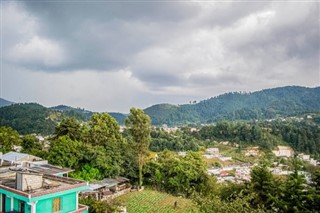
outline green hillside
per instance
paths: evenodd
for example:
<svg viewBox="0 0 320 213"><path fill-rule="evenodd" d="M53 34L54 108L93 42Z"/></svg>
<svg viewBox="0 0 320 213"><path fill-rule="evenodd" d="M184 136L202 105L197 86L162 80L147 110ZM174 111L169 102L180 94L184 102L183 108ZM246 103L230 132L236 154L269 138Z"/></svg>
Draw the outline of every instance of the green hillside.
<svg viewBox="0 0 320 213"><path fill-rule="evenodd" d="M0 122L1 126L7 126L11 127L16 130L21 134L40 133L45 135L53 133L55 128L56 123L61 117L61 113L55 112L40 105L35 103L30 103L26 104L13 104L13 105L0 108Z"/></svg>
<svg viewBox="0 0 320 213"><path fill-rule="evenodd" d="M0 98L0 107L8 106L12 104L13 104L13 102Z"/></svg>
<svg viewBox="0 0 320 213"><path fill-rule="evenodd" d="M154 105L144 110L152 119L153 125L159 125L163 124L172 125L181 125L191 123L209 123L221 120L246 120L267 119L276 118L282 116L289 116L313 112L320 112L320 87L314 88L310 88L293 86L269 89L251 93L244 93L236 92L228 93L202 101L196 104L188 104L176 106L174 105L164 104Z"/></svg>

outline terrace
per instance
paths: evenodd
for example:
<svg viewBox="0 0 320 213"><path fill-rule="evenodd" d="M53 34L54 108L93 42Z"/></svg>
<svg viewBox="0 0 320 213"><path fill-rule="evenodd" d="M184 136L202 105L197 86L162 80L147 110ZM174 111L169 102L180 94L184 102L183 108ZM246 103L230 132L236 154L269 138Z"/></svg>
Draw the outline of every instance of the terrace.
<svg viewBox="0 0 320 213"><path fill-rule="evenodd" d="M18 170L15 171L11 169L9 171L1 172L0 175L0 188L29 198L40 196L53 193L75 188L88 185L85 181L76 180L69 178L56 176L47 174L43 174L35 173L29 171L16 169Z"/></svg>

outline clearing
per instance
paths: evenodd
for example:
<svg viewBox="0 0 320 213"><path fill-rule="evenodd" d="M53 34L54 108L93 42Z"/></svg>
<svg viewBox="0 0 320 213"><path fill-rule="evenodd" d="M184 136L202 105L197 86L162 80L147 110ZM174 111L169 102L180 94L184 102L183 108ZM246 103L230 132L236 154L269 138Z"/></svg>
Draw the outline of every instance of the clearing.
<svg viewBox="0 0 320 213"><path fill-rule="evenodd" d="M195 204L191 200L183 198L173 196L169 194L161 192L146 189L139 192L131 192L116 199L126 205L127 211L129 213L194 213L199 212ZM174 204L177 200L177 206L178 207L174 208Z"/></svg>

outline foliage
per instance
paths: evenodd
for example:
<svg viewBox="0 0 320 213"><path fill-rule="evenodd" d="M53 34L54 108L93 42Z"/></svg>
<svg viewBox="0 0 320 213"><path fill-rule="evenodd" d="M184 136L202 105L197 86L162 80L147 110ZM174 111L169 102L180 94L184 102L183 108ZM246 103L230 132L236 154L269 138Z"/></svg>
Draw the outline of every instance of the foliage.
<svg viewBox="0 0 320 213"><path fill-rule="evenodd" d="M38 104L31 103L29 104L15 104L8 106L0 108L0 121L1 125L5 126L9 126L16 130L21 134L41 133L45 135L49 134L53 132L55 127L55 121L51 119L48 119L50 115L50 110Z"/></svg>
<svg viewBox="0 0 320 213"><path fill-rule="evenodd" d="M46 158L46 151L44 151L43 144L40 143L39 139L37 139L35 135L26 135L22 137L22 141L21 144L22 148L21 152L23 153L27 153L38 157L45 158Z"/></svg>
<svg viewBox="0 0 320 213"><path fill-rule="evenodd" d="M131 108L130 113L126 120L126 126L128 130L128 132L130 136L129 142L134 149L130 150L135 151L136 157L137 155L136 161L138 165L139 177L139 186L142 186L142 181L143 177L142 172L145 161L148 151L150 141L150 137L151 125L150 117L144 113L142 109Z"/></svg>
<svg viewBox="0 0 320 213"><path fill-rule="evenodd" d="M201 147L205 144L200 140L196 138L189 128L182 128L174 132L169 133L165 131L161 128L156 128L158 129L153 129L151 132L151 139L150 150L153 151L157 152L166 150L177 151L199 151Z"/></svg>
<svg viewBox="0 0 320 213"><path fill-rule="evenodd" d="M77 171L70 174L70 177L77 179L80 179L88 181L97 180L102 179L103 176L99 170L100 169L94 168L92 165L88 164L84 164L86 165L82 166L80 171Z"/></svg>
<svg viewBox="0 0 320 213"><path fill-rule="evenodd" d="M56 126L54 135L57 138L61 136L70 136L68 137L72 140L80 140L81 138L81 129L80 123L76 119L72 117L73 118L66 118L64 119Z"/></svg>
<svg viewBox="0 0 320 213"><path fill-rule="evenodd" d="M119 206L121 206L121 203L116 201L109 201L111 202L106 201L102 201L96 200L90 197L86 198L79 199L79 202L82 204L89 206L89 213L112 213L119 212Z"/></svg>
<svg viewBox="0 0 320 213"><path fill-rule="evenodd" d="M226 201L219 198L220 197L212 193L210 196L203 198L199 197L195 198L195 200L199 206L200 212L207 213L213 213L211 212L220 213L262 213L267 212L267 211L261 208L256 208L252 207L250 203L251 201L254 197L254 195L245 196L240 193L239 193L235 199Z"/></svg>
<svg viewBox="0 0 320 213"><path fill-rule="evenodd" d="M74 169L78 169L79 164L79 160L82 158L83 154L81 151L82 143L78 141L71 140L69 136L62 136L52 141L51 142L50 147L48 151L48 156L47 158L51 164Z"/></svg>
<svg viewBox="0 0 320 213"><path fill-rule="evenodd" d="M184 125L190 123L209 123L221 120L250 120L275 118L281 116L290 116L308 112L320 112L320 87L314 88L308 88L294 86L290 87L286 87L262 90L257 92L249 93L236 92L228 93L202 101L196 104L188 104L176 106L167 104L154 105L144 110L152 119L152 123L155 125L159 125L166 124L171 126L176 125Z"/></svg>
<svg viewBox="0 0 320 213"><path fill-rule="evenodd" d="M94 114L90 120L88 125L88 129L85 130L83 138L84 141L87 145L86 149L89 154L85 158L92 158L88 160L105 171L103 171L104 176L118 176L122 171L122 165L124 161L123 156L125 141L120 132L120 128L116 120L107 113L102 113L100 114Z"/></svg>
<svg viewBox="0 0 320 213"><path fill-rule="evenodd" d="M16 145L20 145L21 140L19 136L18 132L13 129L9 127L0 127L0 152L5 153L6 153L13 150L13 146Z"/></svg>
<svg viewBox="0 0 320 213"><path fill-rule="evenodd" d="M210 182L211 178L206 171L206 167L201 155L197 153L190 152L184 157L177 156L176 154L168 151L162 152L164 153L159 153L156 161L151 161L147 163L145 170L145 175L147 178L147 182L154 187L159 190L163 190L170 193L177 195L182 195L188 197L192 196L195 192L199 192L204 193L213 189L212 182Z"/></svg>

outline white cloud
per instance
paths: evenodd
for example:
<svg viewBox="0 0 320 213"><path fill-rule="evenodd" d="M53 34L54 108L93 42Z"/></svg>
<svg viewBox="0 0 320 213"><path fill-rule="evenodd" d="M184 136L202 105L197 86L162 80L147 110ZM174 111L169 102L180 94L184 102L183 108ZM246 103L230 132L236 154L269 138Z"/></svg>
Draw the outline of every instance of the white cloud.
<svg viewBox="0 0 320 213"><path fill-rule="evenodd" d="M53 67L62 65L68 59L62 47L56 42L34 36L34 37L25 43L19 43L14 46L10 51L9 49L8 58L9 60L18 64L30 65L34 65L34 64L46 67Z"/></svg>

